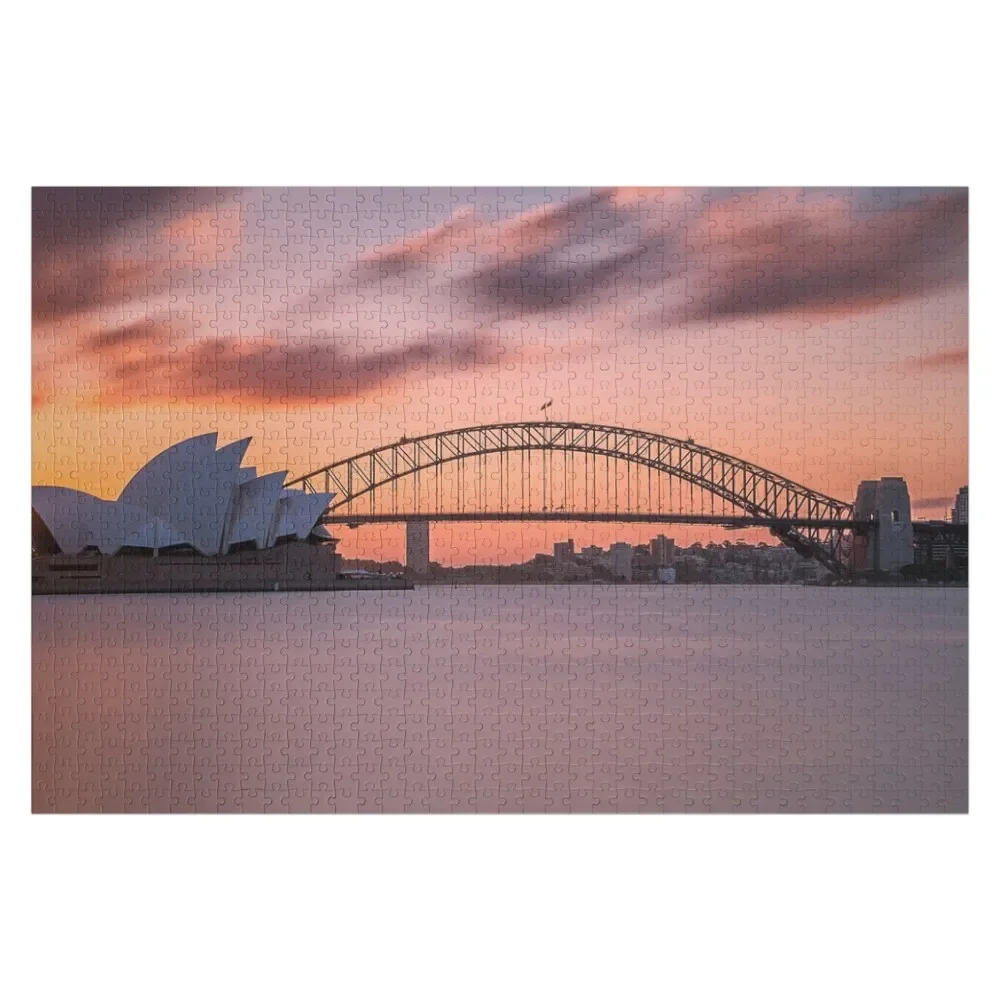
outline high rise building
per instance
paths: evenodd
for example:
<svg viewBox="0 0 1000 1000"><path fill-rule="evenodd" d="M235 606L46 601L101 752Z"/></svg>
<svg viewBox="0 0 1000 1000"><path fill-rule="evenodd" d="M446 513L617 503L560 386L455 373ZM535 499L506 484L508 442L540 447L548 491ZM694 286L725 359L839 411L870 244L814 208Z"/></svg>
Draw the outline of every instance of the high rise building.
<svg viewBox="0 0 1000 1000"><path fill-rule="evenodd" d="M951 522L957 524L968 524L968 486L966 485L959 489L955 499L955 505L951 511Z"/></svg>
<svg viewBox="0 0 1000 1000"><path fill-rule="evenodd" d="M608 556L609 568L614 579L632 580L633 547L627 543L617 542L610 546Z"/></svg>
<svg viewBox="0 0 1000 1000"><path fill-rule="evenodd" d="M412 572L425 575L429 569L429 521L409 521L406 526L406 568Z"/></svg>
<svg viewBox="0 0 1000 1000"><path fill-rule="evenodd" d="M668 538L661 534L650 540L650 552L655 564L660 567L670 565L674 562L675 548L675 544L673 538Z"/></svg>
<svg viewBox="0 0 1000 1000"><path fill-rule="evenodd" d="M571 562L574 560L575 548L573 539L569 539L565 542L555 542L553 548L553 554L556 561L560 563Z"/></svg>

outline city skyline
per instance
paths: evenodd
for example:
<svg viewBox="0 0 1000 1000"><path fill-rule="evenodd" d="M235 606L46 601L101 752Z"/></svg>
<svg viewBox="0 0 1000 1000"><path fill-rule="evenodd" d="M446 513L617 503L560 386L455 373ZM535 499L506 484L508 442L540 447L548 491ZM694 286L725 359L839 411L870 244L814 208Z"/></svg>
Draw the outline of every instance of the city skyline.
<svg viewBox="0 0 1000 1000"><path fill-rule="evenodd" d="M633 427L697 441L769 468L824 493L851 501L859 481L900 474L909 484L915 518L948 516L958 486L967 482L967 192L963 189L552 189L36 190L34 225L34 481L116 496L133 465L178 439L215 430L227 440L255 436L247 461L265 470L288 468L293 476L403 436L504 420L569 419ZM458 557L487 559L512 543L501 525L435 527ZM403 550L402 530L369 528L340 532L344 556ZM554 525L524 525L518 544L533 552L559 532ZM606 545L615 529L593 527L592 540Z"/></svg>

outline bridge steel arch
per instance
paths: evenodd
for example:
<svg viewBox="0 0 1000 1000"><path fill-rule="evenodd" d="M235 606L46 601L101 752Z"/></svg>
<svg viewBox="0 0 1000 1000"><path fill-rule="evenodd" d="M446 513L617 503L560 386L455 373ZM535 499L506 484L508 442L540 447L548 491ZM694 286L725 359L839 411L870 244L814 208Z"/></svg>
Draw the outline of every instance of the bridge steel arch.
<svg viewBox="0 0 1000 1000"><path fill-rule="evenodd" d="M699 444L643 430L577 422L541 421L480 425L402 439L331 464L288 482L286 486L337 494L326 512L330 515L389 484L422 471L485 455L522 451L579 452L640 465L692 484L743 510L749 516L770 520L852 522L853 505L823 494L755 464ZM770 531L805 557L814 557L840 576L846 571L830 540L830 531L779 524Z"/></svg>

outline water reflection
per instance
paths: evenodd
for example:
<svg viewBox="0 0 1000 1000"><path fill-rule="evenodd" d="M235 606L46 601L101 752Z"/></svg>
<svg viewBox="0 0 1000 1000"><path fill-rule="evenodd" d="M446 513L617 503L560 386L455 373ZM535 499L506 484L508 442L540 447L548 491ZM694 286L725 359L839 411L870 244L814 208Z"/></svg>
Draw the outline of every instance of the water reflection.
<svg viewBox="0 0 1000 1000"><path fill-rule="evenodd" d="M184 812L724 812L965 811L967 807L967 590L858 588L636 587L433 588L387 592L33 598L34 810L39 811Z"/></svg>

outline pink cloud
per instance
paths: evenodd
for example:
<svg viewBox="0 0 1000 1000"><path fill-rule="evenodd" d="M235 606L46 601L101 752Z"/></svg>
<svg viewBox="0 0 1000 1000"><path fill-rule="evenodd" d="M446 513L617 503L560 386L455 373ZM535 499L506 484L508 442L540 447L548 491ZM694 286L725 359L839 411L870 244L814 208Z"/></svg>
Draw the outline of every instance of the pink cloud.
<svg viewBox="0 0 1000 1000"><path fill-rule="evenodd" d="M924 356L906 362L904 366L905 370L913 372L954 369L959 368L968 369L968 346L946 348Z"/></svg>

